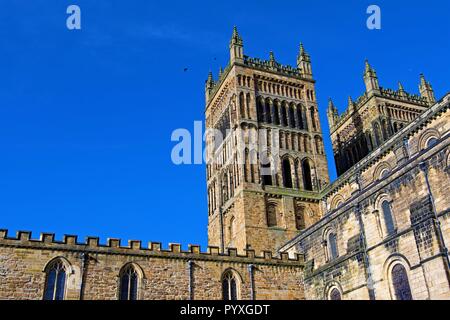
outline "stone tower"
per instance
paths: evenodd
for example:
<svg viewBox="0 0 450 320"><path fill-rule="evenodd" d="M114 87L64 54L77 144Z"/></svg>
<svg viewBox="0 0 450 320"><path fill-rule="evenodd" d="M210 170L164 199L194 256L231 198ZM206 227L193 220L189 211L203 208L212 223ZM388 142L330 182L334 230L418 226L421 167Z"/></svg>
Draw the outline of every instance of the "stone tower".
<svg viewBox="0 0 450 320"><path fill-rule="evenodd" d="M241 252L247 249L274 251L321 217L321 209L319 205L319 191L329 184L328 172L320 124L310 57L300 44L296 67L283 65L276 61L274 53L270 52L268 61L244 55L244 42L235 27L230 42L230 62L220 73L216 81L210 73L206 82L206 126L210 131L206 140L208 160L207 167L208 204L209 219L208 228L209 245L218 246L223 250L231 246Z"/></svg>
<svg viewBox="0 0 450 320"><path fill-rule="evenodd" d="M413 120L429 107L435 103L434 93L430 83L421 74L420 85L420 95L410 94L406 92L400 82L398 90L386 89L379 86L377 73L367 60L363 77L366 88L364 94L354 101L349 96L347 110L339 116L337 109L331 100L328 107L327 113L337 172L339 176L348 170L353 166Z"/></svg>

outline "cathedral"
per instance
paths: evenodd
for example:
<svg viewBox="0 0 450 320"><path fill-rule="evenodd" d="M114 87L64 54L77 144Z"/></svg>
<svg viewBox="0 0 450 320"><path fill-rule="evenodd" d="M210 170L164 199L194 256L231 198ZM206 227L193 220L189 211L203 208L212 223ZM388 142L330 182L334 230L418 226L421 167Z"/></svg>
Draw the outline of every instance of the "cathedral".
<svg viewBox="0 0 450 320"><path fill-rule="evenodd" d="M104 245L95 236L82 240L66 234L60 242L53 234L42 234L36 239L28 231L11 235L0 229L0 299L67 300L144 300L148 299L219 300L405 300L450 299L450 265L448 249L450 245L450 152L448 147L450 123L450 93L437 101L431 85L422 74L418 78L419 94L407 93L400 82L397 90L381 87L374 67L366 60L362 76L366 90L356 100L349 97L346 111L340 114L330 98L327 115L338 178L330 183L318 106L311 58L304 46L300 44L295 66L279 64L271 51L268 61L244 55L244 41L235 27L229 45L230 58L228 65L220 70L217 79L210 73L205 84L205 98L208 208L208 249L202 250L198 245L189 245L185 251L180 244L170 244L165 248L155 241L145 245L134 239L125 244L118 239L108 239Z"/></svg>

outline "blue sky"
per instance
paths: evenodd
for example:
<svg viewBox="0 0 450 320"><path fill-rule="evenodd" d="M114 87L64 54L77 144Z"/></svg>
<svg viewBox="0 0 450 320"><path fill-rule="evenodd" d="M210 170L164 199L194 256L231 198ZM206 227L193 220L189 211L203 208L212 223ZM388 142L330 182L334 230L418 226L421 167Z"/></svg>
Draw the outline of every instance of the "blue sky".
<svg viewBox="0 0 450 320"><path fill-rule="evenodd" d="M237 25L244 40L244 54L266 59L272 49L278 62L294 65L300 40L311 55L331 176L335 177L325 110L328 97L332 97L339 110L344 111L349 94L355 99L363 93L364 59L368 58L377 71L382 86L396 88L400 80L407 91L418 93L419 74L423 72L432 83L438 99L450 90L446 76L450 73L450 33L448 21L449 3L444 1L326 1L217 1L71 0L3 0L0 9L0 151L0 228L32 231L37 237L39 232L55 232L60 240L63 234L76 234L83 238L88 235L107 237L153 241L207 244L207 218L205 169L203 165L176 166L171 163L170 153L174 143L169 140L175 128L193 129L193 121L204 119L204 82L210 69L216 72L228 62L228 44L233 25ZM377 3L382 9L382 30L372 32L366 28L366 7ZM79 4L82 14L82 31L69 31L66 27L66 8L71 4Z"/></svg>

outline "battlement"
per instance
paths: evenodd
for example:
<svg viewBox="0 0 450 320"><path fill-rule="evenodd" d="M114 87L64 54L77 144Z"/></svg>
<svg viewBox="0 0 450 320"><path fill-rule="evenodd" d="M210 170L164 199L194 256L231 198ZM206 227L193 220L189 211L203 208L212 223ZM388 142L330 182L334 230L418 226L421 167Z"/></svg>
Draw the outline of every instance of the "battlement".
<svg viewBox="0 0 450 320"><path fill-rule="evenodd" d="M187 251L182 250L182 245L175 243L169 243L167 249L163 249L162 243L158 242L149 242L147 246L143 246L141 241L137 240L129 240L127 246L122 246L121 239L113 238L108 238L105 244L100 244L100 237L87 237L84 242L79 242L77 235L64 235L62 241L55 240L55 234L51 233L41 233L38 239L32 237L32 233L27 231L18 231L15 236L11 237L8 234L8 230L0 229L0 247L16 247L31 248L47 250L55 250L117 255L132 255L176 259L195 260L235 261L240 262L258 264L285 265L302 265L304 262L304 255L297 254L291 259L287 253L281 253L279 257L274 255L269 251L264 251L258 255L254 250L245 250L245 255L239 255L236 248L228 248L225 253L221 253L218 247L212 246L208 246L206 252L202 252L200 245L193 245L189 244Z"/></svg>
<svg viewBox="0 0 450 320"><path fill-rule="evenodd" d="M396 100L402 102L410 103L425 107L429 106L428 98L415 94L410 94L403 90L396 90L385 88L380 87L379 94L375 94L376 97L389 99ZM371 96L366 92L355 100L352 106L350 106L342 113L336 117L335 122L333 126L331 126L331 131L333 132L352 116L353 113L361 108L372 96Z"/></svg>
<svg viewBox="0 0 450 320"><path fill-rule="evenodd" d="M265 60L257 58L252 58L248 56L244 56L244 64L252 68L259 69L264 71L275 72L283 74L287 76L294 77L302 77L301 72L299 68L295 68L289 65L284 65L277 62L275 60L273 57L269 60Z"/></svg>
<svg viewBox="0 0 450 320"><path fill-rule="evenodd" d="M264 60L259 58L253 58L248 56L244 56L244 65L251 68L260 70L265 71L277 73L285 76L306 79L302 76L301 69L288 65L284 65L278 62L271 56L272 58L268 60ZM214 97L216 93L221 86L223 82L226 78L229 72L232 68L232 64L228 64L225 68L220 70L217 81L213 81L212 86L210 93L210 97Z"/></svg>
<svg viewBox="0 0 450 320"><path fill-rule="evenodd" d="M395 90L387 88L382 88L381 86L380 91L382 97L394 99L411 103L420 104L418 105L428 106L429 104L426 97L423 97L417 94L412 94L405 92L407 91L399 90Z"/></svg>

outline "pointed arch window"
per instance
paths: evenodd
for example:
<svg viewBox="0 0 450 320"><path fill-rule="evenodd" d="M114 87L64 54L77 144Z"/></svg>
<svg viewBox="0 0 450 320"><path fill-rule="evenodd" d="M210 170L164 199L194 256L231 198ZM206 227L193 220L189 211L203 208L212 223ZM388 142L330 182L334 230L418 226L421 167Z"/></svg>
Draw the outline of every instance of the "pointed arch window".
<svg viewBox="0 0 450 320"><path fill-rule="evenodd" d="M333 288L330 292L329 296L329 300L342 300L340 291L336 288Z"/></svg>
<svg viewBox="0 0 450 320"><path fill-rule="evenodd" d="M65 295L66 279L66 269L62 261L58 259L53 262L47 267L46 284L44 294L44 300L64 300Z"/></svg>
<svg viewBox="0 0 450 320"><path fill-rule="evenodd" d="M392 276L392 283L394 290L396 300L413 300L409 282L406 270L402 264L398 263L393 267L391 272Z"/></svg>
<svg viewBox="0 0 450 320"><path fill-rule="evenodd" d="M238 281L236 277L232 271L228 271L224 274L222 282L223 299L226 300L238 300Z"/></svg>
<svg viewBox="0 0 450 320"><path fill-rule="evenodd" d="M297 120L298 118L297 125L298 129L304 130L304 120L302 112L302 106L300 105L298 105L296 109L297 115Z"/></svg>
<svg viewBox="0 0 450 320"><path fill-rule="evenodd" d="M283 126L288 126L287 114L286 105L283 101L281 108L281 121L282 119L281 124Z"/></svg>
<svg viewBox="0 0 450 320"><path fill-rule="evenodd" d="M317 128L315 116L315 112L314 107L311 107L310 110L311 121L312 125L313 131L317 131Z"/></svg>
<svg viewBox="0 0 450 320"><path fill-rule="evenodd" d="M273 120L274 124L279 125L280 125L280 120L279 111L278 102L276 101L275 100L272 106Z"/></svg>
<svg viewBox="0 0 450 320"><path fill-rule="evenodd" d="M289 109L289 124L291 128L295 128L296 126L295 119L295 115L293 106L290 106Z"/></svg>
<svg viewBox="0 0 450 320"><path fill-rule="evenodd" d="M289 159L285 158L282 163L283 173L283 179L284 187L289 188L293 188L292 178L291 171L291 167Z"/></svg>
<svg viewBox="0 0 450 320"><path fill-rule="evenodd" d="M120 293L119 300L137 300L138 296L138 289L139 275L135 267L131 264L129 264L121 271L120 276Z"/></svg>
<svg viewBox="0 0 450 320"><path fill-rule="evenodd" d="M304 185L304 189L309 191L313 191L312 177L311 174L311 167L308 161L306 160L305 159L302 163L303 179Z"/></svg>
<svg viewBox="0 0 450 320"><path fill-rule="evenodd" d="M239 100L240 114L241 118L245 118L246 117L245 113L244 102L244 94L242 91L239 96Z"/></svg>
<svg viewBox="0 0 450 320"><path fill-rule="evenodd" d="M263 100L261 99L257 99L257 119L259 122L263 122L264 120L264 109Z"/></svg>

